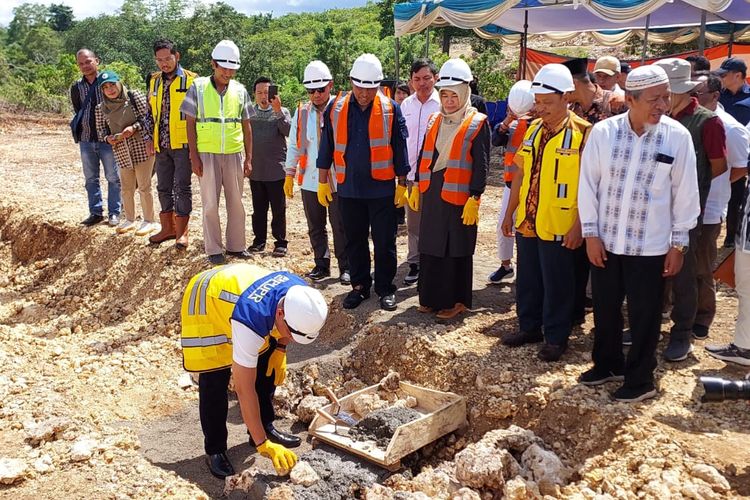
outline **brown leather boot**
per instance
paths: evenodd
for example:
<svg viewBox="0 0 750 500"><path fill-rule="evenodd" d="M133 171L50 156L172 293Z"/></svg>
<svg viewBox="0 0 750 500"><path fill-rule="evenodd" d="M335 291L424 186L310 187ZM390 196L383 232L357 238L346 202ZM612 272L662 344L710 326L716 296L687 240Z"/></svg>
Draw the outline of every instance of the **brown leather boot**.
<svg viewBox="0 0 750 500"><path fill-rule="evenodd" d="M175 239L174 212L172 211L167 211L165 212L160 212L159 214L161 229L159 232L149 237L149 242L153 244L158 244L171 239Z"/></svg>
<svg viewBox="0 0 750 500"><path fill-rule="evenodd" d="M175 221L175 230L177 238L175 245L177 248L183 250L187 249L189 243L188 240L188 224L191 216L178 216L176 215L174 219Z"/></svg>

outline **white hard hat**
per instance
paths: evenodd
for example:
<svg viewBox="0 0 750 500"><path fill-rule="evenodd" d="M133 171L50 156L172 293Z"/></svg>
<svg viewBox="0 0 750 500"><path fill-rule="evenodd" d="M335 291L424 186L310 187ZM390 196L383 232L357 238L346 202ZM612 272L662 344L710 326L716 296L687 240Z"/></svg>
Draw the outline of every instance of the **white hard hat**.
<svg viewBox="0 0 750 500"><path fill-rule="evenodd" d="M366 53L359 56L354 62L350 73L350 77L356 86L363 88L376 88L380 87L380 82L384 79L381 62L375 55Z"/></svg>
<svg viewBox="0 0 750 500"><path fill-rule="evenodd" d="M508 97L508 106L513 113L519 117L522 117L528 113L533 108L535 103L533 94L530 92L531 88L532 82L527 80L519 80L510 89Z"/></svg>
<svg viewBox="0 0 750 500"><path fill-rule="evenodd" d="M284 299L284 317L292 335L294 341L301 344L309 344L315 340L324 324L328 314L328 305L320 292L312 287L301 285L295 285L290 287Z"/></svg>
<svg viewBox="0 0 750 500"><path fill-rule="evenodd" d="M571 72L566 66L556 63L551 63L543 66L537 73L532 83L531 92L533 94L563 93L573 91L575 88Z"/></svg>
<svg viewBox="0 0 750 500"><path fill-rule="evenodd" d="M236 70L240 68L240 51L236 44L230 40L222 40L214 48L211 55L212 59L220 66L224 68Z"/></svg>
<svg viewBox="0 0 750 500"><path fill-rule="evenodd" d="M308 89L314 89L324 87L333 80L333 78L329 69L326 64L318 60L314 60L307 65L304 71L303 82L303 86Z"/></svg>
<svg viewBox="0 0 750 500"><path fill-rule="evenodd" d="M463 83L469 84L474 79L470 67L463 59L455 58L446 61L441 67L439 73L437 82L434 85L438 87L456 85Z"/></svg>

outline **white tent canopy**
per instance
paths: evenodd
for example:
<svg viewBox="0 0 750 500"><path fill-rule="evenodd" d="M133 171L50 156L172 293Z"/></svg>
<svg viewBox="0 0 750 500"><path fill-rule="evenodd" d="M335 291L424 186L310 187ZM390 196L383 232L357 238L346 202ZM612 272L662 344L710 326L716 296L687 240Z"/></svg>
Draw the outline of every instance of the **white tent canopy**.
<svg viewBox="0 0 750 500"><path fill-rule="evenodd" d="M604 43L619 44L633 34L642 34L645 26L656 31L655 42L672 41L683 36L683 42L695 37L688 28L701 25L701 19L704 14L706 27L715 26L712 40L721 41L732 33L742 36L747 32L750 21L750 0L486 0L425 0L394 5L395 32L397 36L419 32L430 26L454 26L474 30L482 37L499 37L510 43L516 42L525 31L531 36L543 35L556 40L572 38L583 31L591 32Z"/></svg>

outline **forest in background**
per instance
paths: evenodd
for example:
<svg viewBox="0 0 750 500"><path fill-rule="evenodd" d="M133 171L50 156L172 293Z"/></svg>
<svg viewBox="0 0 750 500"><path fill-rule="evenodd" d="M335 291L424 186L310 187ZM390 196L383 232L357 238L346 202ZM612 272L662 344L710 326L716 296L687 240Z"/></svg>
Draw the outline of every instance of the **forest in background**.
<svg viewBox="0 0 750 500"><path fill-rule="evenodd" d="M337 88L348 88L348 72L355 58L363 52L375 53L382 61L386 77L395 77L395 43L392 14L393 0L370 2L364 8L334 9L318 13L289 14L277 17L268 14L248 16L221 2L209 5L192 0L125 0L118 10L95 17L75 19L71 8L62 4L25 3L13 10L14 16L7 27L0 27L0 104L26 110L67 113L71 110L68 95L70 84L81 76L75 63L75 52L83 46L94 50L101 59L102 67L117 71L130 88L144 89L147 75L156 70L152 48L155 39L165 37L176 42L181 53L181 65L202 75L210 75L210 52L220 39L234 40L241 50L242 64L236 78L249 88L258 76L268 76L278 83L283 104L291 108L307 96L301 82L304 67L313 59L320 59L327 63L333 73ZM505 97L515 75L515 66L503 61L500 42L482 40L465 31L450 29L430 30L429 56L439 65L448 58L451 37L462 36L462 40L471 46L468 62L479 79L481 91L486 98L493 100ZM400 37L400 79L408 78L409 66L414 59L425 54L426 36L422 34Z"/></svg>

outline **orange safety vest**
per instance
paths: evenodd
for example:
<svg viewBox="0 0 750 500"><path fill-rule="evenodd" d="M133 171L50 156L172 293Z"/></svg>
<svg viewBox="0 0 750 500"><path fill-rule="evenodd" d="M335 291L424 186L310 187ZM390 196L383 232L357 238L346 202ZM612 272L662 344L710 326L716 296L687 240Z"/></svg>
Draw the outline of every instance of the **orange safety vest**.
<svg viewBox="0 0 750 500"><path fill-rule="evenodd" d="M441 196L443 200L454 205L463 206L469 198L470 194L469 187L472 175L473 163L471 152L472 144L488 116L478 112L466 116L462 122L453 140L449 153ZM429 187L431 174L430 168L434 157L435 146L442 118L441 113L433 113L429 120L418 171L419 185L420 192L425 193Z"/></svg>
<svg viewBox="0 0 750 500"><path fill-rule="evenodd" d="M307 126L309 114L312 104L309 102L304 104L300 103L298 107L297 120L296 147L300 154L297 167L297 181L299 185L303 184L304 173L308 162L308 153L309 141L307 137Z"/></svg>
<svg viewBox="0 0 750 500"><path fill-rule="evenodd" d="M513 122L509 130L510 136L504 156L504 182L512 182L514 176L517 170L517 167L514 161L516 152L523 141L528 125L528 120L522 119Z"/></svg>
<svg viewBox="0 0 750 500"><path fill-rule="evenodd" d="M396 176L393 161L393 151L391 145L391 136L394 118L394 108L392 102L378 91L373 101L368 126L370 148L371 174L373 179L381 181L393 180ZM348 141L348 109L351 98L351 92L339 93L333 103L330 115L334 138L334 149L333 160L338 184L343 184L345 180L346 163L344 157Z"/></svg>

